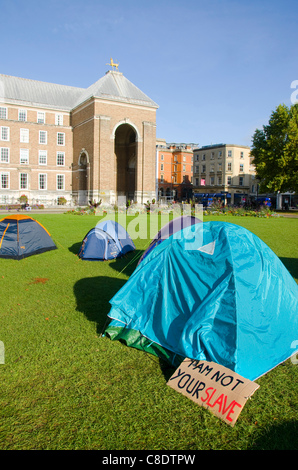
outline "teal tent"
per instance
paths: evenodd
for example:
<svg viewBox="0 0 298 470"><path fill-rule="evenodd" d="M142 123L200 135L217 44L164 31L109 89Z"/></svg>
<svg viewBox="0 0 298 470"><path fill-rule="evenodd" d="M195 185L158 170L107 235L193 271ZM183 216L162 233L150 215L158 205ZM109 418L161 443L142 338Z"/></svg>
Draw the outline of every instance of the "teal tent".
<svg viewBox="0 0 298 470"><path fill-rule="evenodd" d="M199 360L214 361L253 381L290 357L294 352L293 345L298 338L298 285L273 251L258 237L240 226L222 222L207 222L187 227L156 246L138 266L132 276L111 300L110 323L105 332L111 339L123 341L128 345L150 352L171 362L175 367L186 357Z"/></svg>

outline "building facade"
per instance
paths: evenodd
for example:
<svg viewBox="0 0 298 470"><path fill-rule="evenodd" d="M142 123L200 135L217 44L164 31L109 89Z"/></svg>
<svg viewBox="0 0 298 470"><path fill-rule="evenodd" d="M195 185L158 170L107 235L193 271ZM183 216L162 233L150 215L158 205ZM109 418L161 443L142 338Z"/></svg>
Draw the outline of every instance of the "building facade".
<svg viewBox="0 0 298 470"><path fill-rule="evenodd" d="M15 204L21 196L26 196L31 204L56 204L62 196L70 203L84 205L91 200L116 203L120 196L140 202L150 201L155 197L156 133L156 116L157 104L117 71L111 69L98 81L86 89L42 82L4 75L0 75L0 204Z"/></svg>
<svg viewBox="0 0 298 470"><path fill-rule="evenodd" d="M174 143L168 143L164 140L158 139L156 144L157 174L157 195L159 200L172 201L172 200L185 201L192 199L192 191L193 187L192 183L193 171L193 148L197 146L197 144Z"/></svg>
<svg viewBox="0 0 298 470"><path fill-rule="evenodd" d="M225 204L239 204L247 202L249 198L257 196L257 182L255 178L255 170L252 164L250 154L250 147L225 144L217 144L194 149L193 174L193 188L194 196L199 200L205 199L205 201L214 198L219 199Z"/></svg>

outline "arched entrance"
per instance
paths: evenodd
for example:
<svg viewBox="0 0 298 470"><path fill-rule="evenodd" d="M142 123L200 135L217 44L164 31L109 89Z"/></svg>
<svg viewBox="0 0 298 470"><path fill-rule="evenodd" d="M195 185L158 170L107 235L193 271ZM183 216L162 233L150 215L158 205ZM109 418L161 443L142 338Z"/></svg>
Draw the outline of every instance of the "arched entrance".
<svg viewBox="0 0 298 470"><path fill-rule="evenodd" d="M124 123L120 125L115 132L115 150L117 174L117 196L125 196L127 200L135 200L136 182L137 158L137 144L136 137L137 135L135 129L129 124Z"/></svg>
<svg viewBox="0 0 298 470"><path fill-rule="evenodd" d="M78 204L81 205L87 205L88 203L88 175L89 161L89 157L87 152L84 148L79 155L78 166L79 167L78 174Z"/></svg>

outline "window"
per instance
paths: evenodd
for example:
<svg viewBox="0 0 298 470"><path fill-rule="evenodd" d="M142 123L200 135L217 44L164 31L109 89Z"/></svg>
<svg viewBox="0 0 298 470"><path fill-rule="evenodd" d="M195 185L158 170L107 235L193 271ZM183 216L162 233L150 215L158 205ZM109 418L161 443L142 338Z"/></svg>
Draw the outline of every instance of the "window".
<svg viewBox="0 0 298 470"><path fill-rule="evenodd" d="M39 144L47 144L47 131L39 131Z"/></svg>
<svg viewBox="0 0 298 470"><path fill-rule="evenodd" d="M202 173L205 173L206 171L206 166L204 163L202 166Z"/></svg>
<svg viewBox="0 0 298 470"><path fill-rule="evenodd" d="M5 107L0 107L0 119L7 119L7 108Z"/></svg>
<svg viewBox="0 0 298 470"><path fill-rule="evenodd" d="M26 121L27 119L27 111L22 109L19 109L18 116L18 120L21 121Z"/></svg>
<svg viewBox="0 0 298 470"><path fill-rule="evenodd" d="M244 165L242 164L240 164L240 172L243 172L244 170Z"/></svg>
<svg viewBox="0 0 298 470"><path fill-rule="evenodd" d="M218 185L222 185L222 178L220 175L218 178Z"/></svg>
<svg viewBox="0 0 298 470"><path fill-rule="evenodd" d="M240 158L243 159L244 157L244 153L242 150L240 153Z"/></svg>
<svg viewBox="0 0 298 470"><path fill-rule="evenodd" d="M218 170L219 172L222 171L222 163L218 163Z"/></svg>
<svg viewBox="0 0 298 470"><path fill-rule="evenodd" d="M219 159L222 158L222 151L219 151L218 153L218 157Z"/></svg>
<svg viewBox="0 0 298 470"><path fill-rule="evenodd" d="M186 170L186 166L187 165L183 164L183 172L187 171Z"/></svg>
<svg viewBox="0 0 298 470"><path fill-rule="evenodd" d="M228 150L228 157L232 157L232 150Z"/></svg>
<svg viewBox="0 0 298 470"><path fill-rule="evenodd" d="M64 152L57 152L57 165L60 166L64 166L65 162L65 156Z"/></svg>
<svg viewBox="0 0 298 470"><path fill-rule="evenodd" d="M199 155L195 155L195 161L199 161Z"/></svg>
<svg viewBox="0 0 298 470"><path fill-rule="evenodd" d="M28 174L26 173L21 173L20 176L20 189L28 189Z"/></svg>
<svg viewBox="0 0 298 470"><path fill-rule="evenodd" d="M199 184L199 178L195 178L195 186L198 186Z"/></svg>
<svg viewBox="0 0 298 470"><path fill-rule="evenodd" d="M57 145L65 145L65 134L63 133L58 132L57 135Z"/></svg>
<svg viewBox="0 0 298 470"><path fill-rule="evenodd" d="M214 176L213 176L211 177L210 178L210 185L214 185Z"/></svg>
<svg viewBox="0 0 298 470"><path fill-rule="evenodd" d="M164 158L164 155L162 153L161 155L161 159L163 162Z"/></svg>
<svg viewBox="0 0 298 470"><path fill-rule="evenodd" d="M9 163L9 148L5 148L3 146L0 150L1 150L0 155L0 162L3 163Z"/></svg>
<svg viewBox="0 0 298 470"><path fill-rule="evenodd" d="M20 149L20 164L29 164L29 150L27 149Z"/></svg>
<svg viewBox="0 0 298 470"><path fill-rule="evenodd" d="M64 175L59 175L58 173L57 178L57 190L64 190L64 177L65 179Z"/></svg>
<svg viewBox="0 0 298 470"><path fill-rule="evenodd" d="M29 143L29 129L22 129L21 127L20 132L20 142L23 143Z"/></svg>
<svg viewBox="0 0 298 470"><path fill-rule="evenodd" d="M47 151L45 150L40 150L39 153L39 165L46 165L47 163Z"/></svg>
<svg viewBox="0 0 298 470"><path fill-rule="evenodd" d="M45 122L45 112L37 112L37 123L42 124L46 123Z"/></svg>
<svg viewBox="0 0 298 470"><path fill-rule="evenodd" d="M1 189L9 189L9 173L1 173Z"/></svg>
<svg viewBox="0 0 298 470"><path fill-rule="evenodd" d="M58 125L63 125L63 114L56 114L55 117L55 124Z"/></svg>
<svg viewBox="0 0 298 470"><path fill-rule="evenodd" d="M202 161L205 161L206 160L206 156L204 153L202 156Z"/></svg>
<svg viewBox="0 0 298 470"><path fill-rule="evenodd" d="M229 161L227 168L227 171L232 171L232 165Z"/></svg>
<svg viewBox="0 0 298 470"><path fill-rule="evenodd" d="M10 131L9 133L10 129L11 128L7 127L2 126L1 129L1 134L0 139L3 141L9 141Z"/></svg>
<svg viewBox="0 0 298 470"><path fill-rule="evenodd" d="M240 177L239 178L239 186L243 186L244 180L242 176Z"/></svg>
<svg viewBox="0 0 298 470"><path fill-rule="evenodd" d="M195 165L195 173L199 173L199 165Z"/></svg>
<svg viewBox="0 0 298 470"><path fill-rule="evenodd" d="M46 190L47 188L47 175L45 174L39 174L39 189L42 190Z"/></svg>
<svg viewBox="0 0 298 470"><path fill-rule="evenodd" d="M161 175L160 180L162 183L164 180L164 175Z"/></svg>
<svg viewBox="0 0 298 470"><path fill-rule="evenodd" d="M164 169L164 165L162 163L161 165L161 171L165 170Z"/></svg>
<svg viewBox="0 0 298 470"><path fill-rule="evenodd" d="M228 176L227 179L227 185L231 185L231 176Z"/></svg>
<svg viewBox="0 0 298 470"><path fill-rule="evenodd" d="M214 165L213 163L210 167L210 172L214 172Z"/></svg>
<svg viewBox="0 0 298 470"><path fill-rule="evenodd" d="M214 159L214 152L211 152L211 159Z"/></svg>

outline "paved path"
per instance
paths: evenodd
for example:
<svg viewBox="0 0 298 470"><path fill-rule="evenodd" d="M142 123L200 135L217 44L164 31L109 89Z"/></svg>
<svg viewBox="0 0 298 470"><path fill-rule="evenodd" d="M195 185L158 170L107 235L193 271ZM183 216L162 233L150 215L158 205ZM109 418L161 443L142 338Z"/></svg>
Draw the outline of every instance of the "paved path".
<svg viewBox="0 0 298 470"><path fill-rule="evenodd" d="M10 211L4 209L0 209L0 214L2 215L6 215L21 214L30 216L30 214L53 214L64 213L71 209L72 208L62 207L57 208L59 207L55 208L35 209L33 209L30 211L23 210L17 211L10 210Z"/></svg>
<svg viewBox="0 0 298 470"><path fill-rule="evenodd" d="M298 218L298 213L296 212L295 213L291 213L281 214L283 213L279 214L283 217L290 218Z"/></svg>

